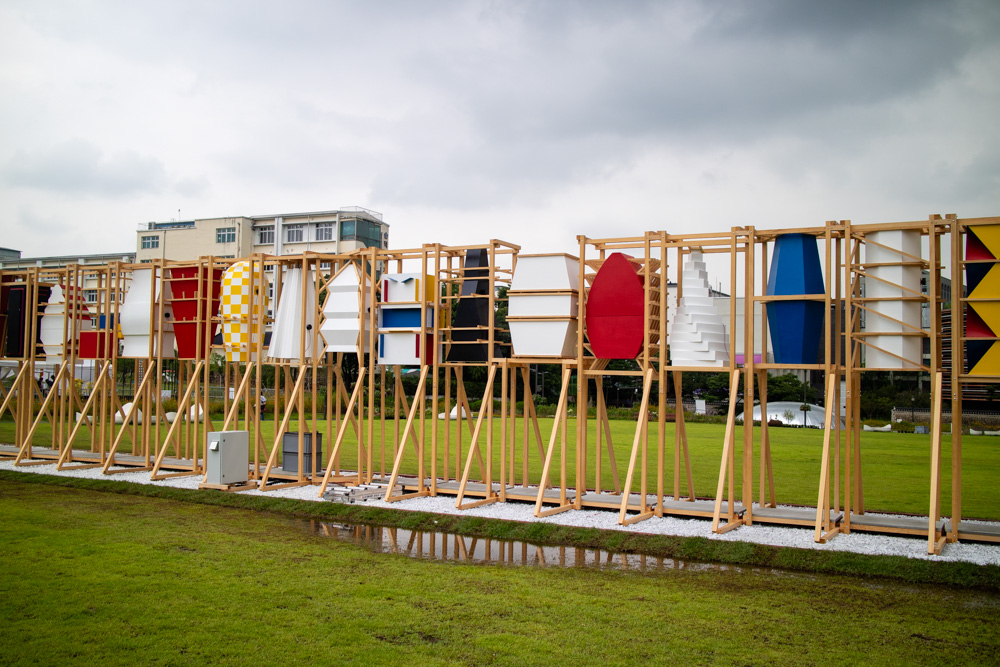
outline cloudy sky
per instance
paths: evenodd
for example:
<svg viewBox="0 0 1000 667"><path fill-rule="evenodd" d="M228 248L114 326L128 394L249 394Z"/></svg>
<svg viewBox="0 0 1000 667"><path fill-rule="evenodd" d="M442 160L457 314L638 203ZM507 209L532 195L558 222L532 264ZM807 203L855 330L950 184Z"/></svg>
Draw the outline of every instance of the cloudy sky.
<svg viewBox="0 0 1000 667"><path fill-rule="evenodd" d="M0 0L0 245L35 255L112 252L134 249L138 223L190 218L324 210L358 204L384 213L393 247L507 240L531 251L574 251L576 234L605 238L662 229L676 233L823 224L828 218L868 222L925 219L929 214L1000 215L1000 4L993 0L961 2L599 2L595 1L477 2L257 2Z"/></svg>

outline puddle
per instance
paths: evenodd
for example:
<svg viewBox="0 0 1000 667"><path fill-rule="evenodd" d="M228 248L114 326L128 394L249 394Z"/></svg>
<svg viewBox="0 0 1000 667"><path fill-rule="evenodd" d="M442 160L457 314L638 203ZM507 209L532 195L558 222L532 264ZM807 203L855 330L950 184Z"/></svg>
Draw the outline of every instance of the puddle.
<svg viewBox="0 0 1000 667"><path fill-rule="evenodd" d="M630 554L594 549L533 544L528 542L470 537L430 531L414 531L398 528L343 524L313 520L306 520L307 524L313 533L366 547L381 553L389 553L430 560L484 564L571 568L575 567L624 571L657 572L682 570L701 571L736 572L753 569L717 564L688 562L682 560L638 554Z"/></svg>

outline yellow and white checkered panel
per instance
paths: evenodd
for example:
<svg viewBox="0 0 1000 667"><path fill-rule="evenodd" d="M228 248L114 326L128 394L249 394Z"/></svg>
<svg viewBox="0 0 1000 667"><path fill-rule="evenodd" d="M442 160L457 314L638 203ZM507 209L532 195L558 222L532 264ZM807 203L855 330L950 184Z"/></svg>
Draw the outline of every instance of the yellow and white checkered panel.
<svg viewBox="0 0 1000 667"><path fill-rule="evenodd" d="M266 307L266 292L261 295L258 285L263 285L261 278L261 268L258 264L255 277L250 261L242 260L231 265L223 275L220 299L220 315L222 319L223 340L228 361L246 363L254 359L253 349L256 345L258 334L258 319L262 307Z"/></svg>

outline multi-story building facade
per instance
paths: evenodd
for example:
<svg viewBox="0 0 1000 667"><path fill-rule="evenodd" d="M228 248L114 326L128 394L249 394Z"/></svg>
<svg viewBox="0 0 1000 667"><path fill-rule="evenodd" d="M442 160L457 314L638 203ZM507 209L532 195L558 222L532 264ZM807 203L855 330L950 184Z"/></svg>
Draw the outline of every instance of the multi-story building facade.
<svg viewBox="0 0 1000 667"><path fill-rule="evenodd" d="M278 255L298 254L306 251L335 254L366 247L388 247L388 227L381 214L361 207L346 207L341 209L319 212L203 219L185 221L151 222L140 225L137 234L136 256L138 262L148 262L154 259L193 260L201 256L242 257L255 253Z"/></svg>

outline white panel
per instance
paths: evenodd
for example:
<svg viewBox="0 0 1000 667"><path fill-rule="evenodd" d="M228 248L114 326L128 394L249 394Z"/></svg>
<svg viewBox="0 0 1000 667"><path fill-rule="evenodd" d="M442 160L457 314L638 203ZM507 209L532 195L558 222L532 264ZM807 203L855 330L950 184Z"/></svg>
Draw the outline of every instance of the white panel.
<svg viewBox="0 0 1000 667"><path fill-rule="evenodd" d="M557 255L518 255L515 271L510 289L512 291L557 290L578 290L579 284L579 262L577 258L568 255L561 254Z"/></svg>
<svg viewBox="0 0 1000 667"><path fill-rule="evenodd" d="M575 317L578 313L578 296L574 294L547 294L543 291L538 293L510 295L508 309L508 317Z"/></svg>
<svg viewBox="0 0 1000 667"><path fill-rule="evenodd" d="M360 273L357 265L349 264L340 270L331 281L327 288L328 295L323 309L324 319L321 325L321 333L326 343L326 350L330 352L340 352L359 353L359 336L363 325L365 334L361 343L364 347L363 352L369 352L368 332L370 331L368 318L370 298L370 281L365 278L365 289L362 290ZM361 308L362 298L366 307Z"/></svg>
<svg viewBox="0 0 1000 667"><path fill-rule="evenodd" d="M137 269L133 271L130 287L119 310L120 328L123 338L123 347L122 358L146 358L150 356L150 336L154 340L152 356L157 356L155 321L158 315L158 299L163 298L170 303L169 284L157 278L154 292L150 292L153 279L153 269ZM171 358L175 357L172 318L172 309L166 305L163 310L163 358Z"/></svg>
<svg viewBox="0 0 1000 667"><path fill-rule="evenodd" d="M381 281L382 291L382 302L388 303L414 302L420 300L418 289L422 290L426 293L428 284L433 285L434 280L432 276L428 276L417 273L399 273L397 274L383 274Z"/></svg>
<svg viewBox="0 0 1000 667"><path fill-rule="evenodd" d="M421 335L413 332L392 332L379 335L380 344L379 355L379 363L387 365L416 366L421 364L421 360L417 353L417 342Z"/></svg>
<svg viewBox="0 0 1000 667"><path fill-rule="evenodd" d="M683 282L683 295L670 320L669 347L672 366L714 367L727 366L730 360L727 335L725 325L715 306L710 290L707 271L701 252L691 252L685 259L682 272Z"/></svg>
<svg viewBox="0 0 1000 667"><path fill-rule="evenodd" d="M577 320L532 321L520 320L507 320L511 332L513 351L515 355L531 357L572 357L576 355L577 329Z"/></svg>
<svg viewBox="0 0 1000 667"><path fill-rule="evenodd" d="M865 314L865 334L884 334L865 338L870 343L886 352L865 346L865 365L869 368L900 369L916 369L922 358L922 338L918 336L903 336L898 334L909 331L919 331L921 326L921 303L914 301L893 300L920 294L922 271L920 266L904 266L900 263L914 260L888 248L897 249L916 257L921 257L921 233L913 230L888 230L868 234L865 246L865 262L872 264L886 263L886 266L867 266L866 270L870 277L865 282L865 297L890 300L884 301L872 301L867 304L871 312ZM906 327L898 322L904 322L912 326Z"/></svg>
<svg viewBox="0 0 1000 667"><path fill-rule="evenodd" d="M315 304L316 300L313 270L305 273L306 289L304 301L302 291L303 270L299 268L285 270L281 294L272 328L271 342L268 349L268 356L277 359L311 359L313 352L313 335L316 324ZM305 324L305 352L301 354L300 342Z"/></svg>

